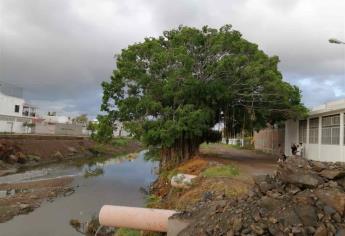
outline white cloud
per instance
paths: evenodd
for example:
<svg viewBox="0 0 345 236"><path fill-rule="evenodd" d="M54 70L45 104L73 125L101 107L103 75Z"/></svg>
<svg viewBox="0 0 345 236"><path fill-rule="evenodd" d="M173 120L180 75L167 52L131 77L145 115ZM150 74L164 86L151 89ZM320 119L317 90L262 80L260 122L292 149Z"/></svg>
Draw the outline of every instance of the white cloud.
<svg viewBox="0 0 345 236"><path fill-rule="evenodd" d="M158 36L164 30L175 28L180 24L200 27L207 24L213 27L219 27L225 24L231 24L249 40L256 43L266 52L271 55L277 55L281 58L280 68L286 80L301 87L304 102L309 105L314 105L345 96L345 47L341 45L329 44L328 39L333 37L345 40L345 1L335 0L230 0L188 0L165 1L159 0L129 0L125 1L115 0L1 0L0 5L0 79L25 87L29 99L42 101L42 107L57 106L64 112L82 111L94 114L98 113L100 100L98 95L101 91L100 82L108 79L115 64L113 55L129 44L143 40L146 36ZM315 99L315 91L319 95Z"/></svg>

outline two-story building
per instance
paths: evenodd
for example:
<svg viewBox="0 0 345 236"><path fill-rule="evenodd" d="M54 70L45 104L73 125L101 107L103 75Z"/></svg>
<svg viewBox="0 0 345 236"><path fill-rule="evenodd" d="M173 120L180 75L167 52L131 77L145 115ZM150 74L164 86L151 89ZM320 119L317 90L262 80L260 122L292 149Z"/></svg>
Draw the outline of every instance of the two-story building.
<svg viewBox="0 0 345 236"><path fill-rule="evenodd" d="M30 124L32 124L34 120L37 116L37 112L38 108L29 104L24 100L23 95L23 89L19 87L0 81L0 132L19 133L25 133L30 132Z"/></svg>
<svg viewBox="0 0 345 236"><path fill-rule="evenodd" d="M310 111L307 119L303 120L290 120L285 123L285 152L287 155L291 155L291 145L302 143L304 147L304 157L314 160L325 161L330 161L334 162L339 161L344 162L345 160L345 99L331 102L314 108Z"/></svg>

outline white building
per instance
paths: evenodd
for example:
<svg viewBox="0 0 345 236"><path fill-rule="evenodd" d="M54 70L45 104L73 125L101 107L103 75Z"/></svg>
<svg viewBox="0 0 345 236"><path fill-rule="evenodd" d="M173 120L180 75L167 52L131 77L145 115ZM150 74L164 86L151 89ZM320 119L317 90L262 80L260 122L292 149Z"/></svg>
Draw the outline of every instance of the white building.
<svg viewBox="0 0 345 236"><path fill-rule="evenodd" d="M28 126L24 125L27 124L33 123L33 121L37 115L37 107L32 106L25 102L23 98L23 89L19 87L0 81L0 132L27 133L29 130Z"/></svg>
<svg viewBox="0 0 345 236"><path fill-rule="evenodd" d="M295 121L291 120L286 122L285 131L285 155L291 155L291 145L294 144L303 143L304 147L304 156L309 159L321 161L329 161L333 162L340 161L344 162L345 160L345 104L345 99L335 101L316 107L311 110L307 119Z"/></svg>

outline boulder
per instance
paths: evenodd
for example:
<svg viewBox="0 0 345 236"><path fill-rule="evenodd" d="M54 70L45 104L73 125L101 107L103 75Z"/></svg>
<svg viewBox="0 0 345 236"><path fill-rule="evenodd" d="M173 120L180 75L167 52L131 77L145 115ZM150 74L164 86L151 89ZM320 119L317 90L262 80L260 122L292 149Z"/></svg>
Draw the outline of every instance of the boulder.
<svg viewBox="0 0 345 236"><path fill-rule="evenodd" d="M39 162L41 159L39 156L35 155L28 155L28 159L31 161Z"/></svg>
<svg viewBox="0 0 345 236"><path fill-rule="evenodd" d="M7 160L8 163L13 164L17 163L18 159L19 158L15 155L13 154L9 156Z"/></svg>
<svg viewBox="0 0 345 236"><path fill-rule="evenodd" d="M77 153L78 152L76 148L72 147L68 147L67 150L71 153Z"/></svg>
<svg viewBox="0 0 345 236"><path fill-rule="evenodd" d="M278 172L280 180L284 183L291 184L295 184L299 186L312 187L317 187L318 185L323 183L323 182L322 178L317 175L317 174L310 170L301 169L297 168L294 168L294 166L286 166L278 168Z"/></svg>
<svg viewBox="0 0 345 236"><path fill-rule="evenodd" d="M343 216L345 208L345 193L341 192L337 190L317 190L315 193L318 198L326 205L336 210L339 214Z"/></svg>
<svg viewBox="0 0 345 236"><path fill-rule="evenodd" d="M314 236L328 236L328 231L325 225L323 224L321 224L316 230Z"/></svg>
<svg viewBox="0 0 345 236"><path fill-rule="evenodd" d="M345 176L345 170L341 169L326 169L320 172L320 174L321 176L331 180Z"/></svg>
<svg viewBox="0 0 345 236"><path fill-rule="evenodd" d="M17 154L16 152L17 160L18 158L17 162L23 164L25 164L26 163L28 159L26 155L21 152L18 152Z"/></svg>
<svg viewBox="0 0 345 236"><path fill-rule="evenodd" d="M295 207L294 205L294 210L298 216L301 220L304 226L315 226L317 223L317 216L316 211L314 207L310 205L296 205Z"/></svg>
<svg viewBox="0 0 345 236"><path fill-rule="evenodd" d="M60 160L62 160L64 157L60 151L58 151L53 154L53 158Z"/></svg>

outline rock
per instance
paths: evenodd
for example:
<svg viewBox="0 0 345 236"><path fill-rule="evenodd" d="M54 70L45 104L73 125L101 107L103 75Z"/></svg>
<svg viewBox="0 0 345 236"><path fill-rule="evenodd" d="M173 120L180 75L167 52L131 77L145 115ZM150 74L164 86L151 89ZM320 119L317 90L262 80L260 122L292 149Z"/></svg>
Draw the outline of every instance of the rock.
<svg viewBox="0 0 345 236"><path fill-rule="evenodd" d="M323 202L330 207L331 207L337 211L341 216L343 216L345 207L345 193L335 190L317 190L316 193L317 197Z"/></svg>
<svg viewBox="0 0 345 236"><path fill-rule="evenodd" d="M60 151L58 151L53 154L53 158L60 160L62 160L64 157Z"/></svg>
<svg viewBox="0 0 345 236"><path fill-rule="evenodd" d="M327 168L327 164L326 166L324 163L316 161L313 161L312 164L312 169L315 171L319 172Z"/></svg>
<svg viewBox="0 0 345 236"><path fill-rule="evenodd" d="M28 208L31 206L28 204L20 204L19 207L22 211L23 210Z"/></svg>
<svg viewBox="0 0 345 236"><path fill-rule="evenodd" d="M326 169L320 172L320 174L321 176L326 178L329 179L333 179L331 180L345 176L345 170L339 169Z"/></svg>
<svg viewBox="0 0 345 236"><path fill-rule="evenodd" d="M226 236L234 236L235 235L233 230L231 230L227 232Z"/></svg>
<svg viewBox="0 0 345 236"><path fill-rule="evenodd" d="M257 224L252 224L250 227L252 231L256 233L257 235L261 235L264 234L264 229L263 229Z"/></svg>
<svg viewBox="0 0 345 236"><path fill-rule="evenodd" d="M268 183L264 181L265 182L260 182L259 185L258 185L261 192L261 193L265 193L270 190L274 188L275 187L271 184L268 184Z"/></svg>
<svg viewBox="0 0 345 236"><path fill-rule="evenodd" d="M28 159L31 161L39 162L41 159L39 156L35 155L28 155Z"/></svg>
<svg viewBox="0 0 345 236"><path fill-rule="evenodd" d="M328 232L326 226L323 224L321 224L316 230L314 236L328 236Z"/></svg>
<svg viewBox="0 0 345 236"><path fill-rule="evenodd" d="M339 230L337 231L335 236L345 236L345 229L343 228L339 228L341 229L337 229Z"/></svg>
<svg viewBox="0 0 345 236"><path fill-rule="evenodd" d="M282 201L280 200L275 199L270 197L264 196L264 198L263 196L259 202L260 207L264 208L268 210L275 210L279 208L279 206L283 205L282 204Z"/></svg>
<svg viewBox="0 0 345 236"><path fill-rule="evenodd" d="M279 212L278 221L282 223L285 227L287 227L291 225L298 225L302 223L300 218L299 218L297 214L294 210L295 209L289 208L287 208L282 211Z"/></svg>
<svg viewBox="0 0 345 236"><path fill-rule="evenodd" d="M16 155L18 160L16 161L21 164L25 164L27 161L27 156L21 152L18 152Z"/></svg>
<svg viewBox="0 0 345 236"><path fill-rule="evenodd" d="M334 235L337 231L333 224L329 223L326 223L326 226L328 230L328 232L332 232L333 234Z"/></svg>
<svg viewBox="0 0 345 236"><path fill-rule="evenodd" d="M301 220L304 226L315 226L317 223L317 215L315 209L315 208L310 205L298 205L294 207L294 209L296 213Z"/></svg>
<svg viewBox="0 0 345 236"><path fill-rule="evenodd" d="M233 229L235 232L239 232L242 228L242 219L240 218L235 218L233 222Z"/></svg>
<svg viewBox="0 0 345 236"><path fill-rule="evenodd" d="M304 169L296 169L292 166L284 166L283 168L279 168L278 170L279 176L281 180L283 183L300 185L301 186L311 187L315 187L322 183L323 183L323 179L316 174L311 171L308 171Z"/></svg>
<svg viewBox="0 0 345 236"><path fill-rule="evenodd" d="M12 155L9 156L7 160L8 163L13 164L17 163L18 159L18 157L17 156L12 154Z"/></svg>
<svg viewBox="0 0 345 236"><path fill-rule="evenodd" d="M73 147L68 147L67 150L72 153L78 153L77 149Z"/></svg>

